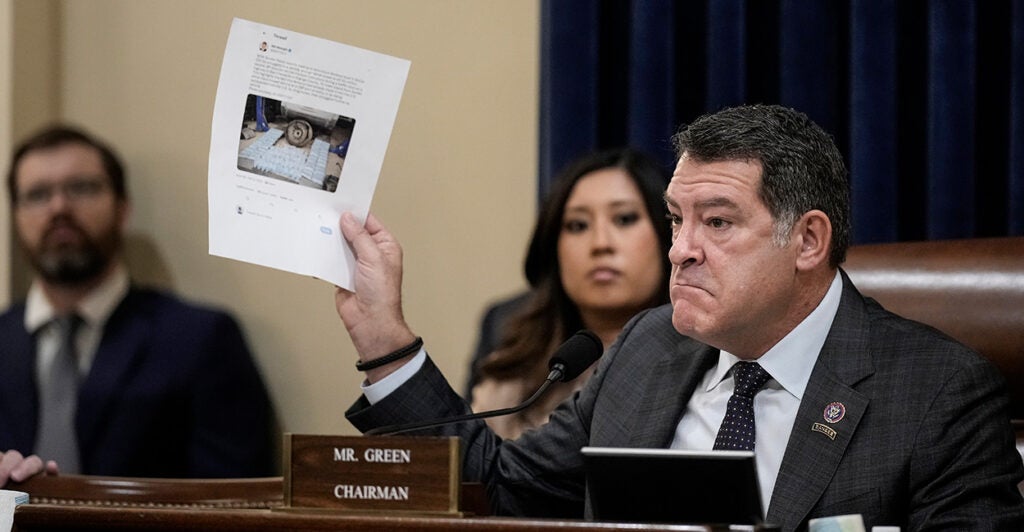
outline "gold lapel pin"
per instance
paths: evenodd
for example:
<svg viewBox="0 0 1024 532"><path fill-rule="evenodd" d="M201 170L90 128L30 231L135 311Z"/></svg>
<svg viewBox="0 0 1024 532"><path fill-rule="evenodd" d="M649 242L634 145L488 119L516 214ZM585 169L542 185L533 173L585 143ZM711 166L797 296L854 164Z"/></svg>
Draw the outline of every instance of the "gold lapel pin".
<svg viewBox="0 0 1024 532"><path fill-rule="evenodd" d="M815 422L812 426L812 431L819 432L827 436L832 440L835 440L837 433L834 429L826 425L821 423Z"/></svg>

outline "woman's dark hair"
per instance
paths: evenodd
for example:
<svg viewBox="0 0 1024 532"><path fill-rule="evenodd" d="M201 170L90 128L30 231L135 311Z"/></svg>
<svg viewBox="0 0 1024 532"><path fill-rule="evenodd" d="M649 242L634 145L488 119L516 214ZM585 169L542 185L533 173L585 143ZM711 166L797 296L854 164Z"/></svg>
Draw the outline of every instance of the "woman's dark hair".
<svg viewBox="0 0 1024 532"><path fill-rule="evenodd" d="M671 229L666 220L667 212L663 196L668 182L668 173L652 158L636 150L622 148L593 153L571 163L558 175L542 205L532 235L524 265L525 275L531 288L529 295L518 312L511 317L501 333L497 350L481 362L480 375L501 378L525 375L539 385L548 373L547 362L555 348L584 326L579 311L562 286L558 256L558 243L562 229L565 206L577 182L588 173L607 168L622 168L637 185L646 210L659 241L662 261L662 290L658 290L647 306L653 307L668 301L668 279L670 268L667 257L671 241Z"/></svg>

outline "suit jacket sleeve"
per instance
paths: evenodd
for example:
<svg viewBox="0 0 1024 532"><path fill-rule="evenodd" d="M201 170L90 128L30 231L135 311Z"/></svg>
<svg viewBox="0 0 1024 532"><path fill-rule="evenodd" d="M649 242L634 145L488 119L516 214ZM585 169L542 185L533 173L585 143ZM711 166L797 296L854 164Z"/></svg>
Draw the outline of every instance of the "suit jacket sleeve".
<svg viewBox="0 0 1024 532"><path fill-rule="evenodd" d="M551 452L556 449L578 449L586 444L585 420L578 397L561 406L543 430L531 431L515 441L502 441L481 420L450 425L418 433L460 437L463 444L463 480L484 482L487 488L494 512L500 515L580 518L583 514L583 478L577 452ZM362 431L375 427L449 417L469 413L470 407L450 386L429 357L419 373L383 400L371 406L363 396L345 413L349 421Z"/></svg>
<svg viewBox="0 0 1024 532"><path fill-rule="evenodd" d="M979 359L978 363L960 369L937 390L931 407L920 415L945 422L926 422L921 424L914 448L918 456L911 460L909 473L911 498L908 522L910 530L1019 530L1023 523L1024 507L1015 486L1020 477L1021 459L1017 453L1007 451L1013 448L1013 435L1007 420L1007 402L1000 374L990 365Z"/></svg>
<svg viewBox="0 0 1024 532"><path fill-rule="evenodd" d="M194 398L191 403L195 422L189 445L189 468L196 477L266 476L272 473L272 411L269 399L260 375L239 326L233 318L223 313L216 313L204 335L197 335L195 348L204 352L201 366L195 374Z"/></svg>

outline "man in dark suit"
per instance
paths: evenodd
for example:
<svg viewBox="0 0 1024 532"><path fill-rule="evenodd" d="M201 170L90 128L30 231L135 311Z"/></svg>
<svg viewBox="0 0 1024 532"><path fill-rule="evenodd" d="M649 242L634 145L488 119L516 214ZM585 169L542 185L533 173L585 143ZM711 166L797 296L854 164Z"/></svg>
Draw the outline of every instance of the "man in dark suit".
<svg viewBox="0 0 1024 532"><path fill-rule="evenodd" d="M861 514L867 527L896 524L905 530L1024 530L1024 506L1017 485L1024 473L1009 425L1005 385L994 368L977 354L930 327L898 317L861 295L840 268L849 244L849 185L841 157L831 138L803 114L779 106L743 106L703 116L675 137L680 158L665 196L672 222L670 305L639 315L625 328L583 390L558 408L548 424L513 441L500 441L480 422L448 426L434 431L464 438L464 476L485 482L496 510L517 515L586 515L582 446L654 447L688 449L753 449L768 521L786 530L803 529L811 518L843 514ZM414 336L401 314L401 249L389 232L371 215L363 226L346 214L340 223L359 260L354 292L339 288L335 300L367 375L364 394L346 414L360 430L469 412L423 351L403 357Z"/></svg>
<svg viewBox="0 0 1024 532"><path fill-rule="evenodd" d="M84 132L56 126L31 137L15 151L7 181L19 240L36 273L27 298L0 315L0 449L7 451L0 462L0 486L16 466L15 481L50 460L50 471L105 475L153 477L239 477L272 475L271 406L261 378L236 321L225 312L186 303L168 294L132 286L120 257L123 235L130 208L122 165L111 150ZM58 369L65 361L66 370L57 378Z"/></svg>

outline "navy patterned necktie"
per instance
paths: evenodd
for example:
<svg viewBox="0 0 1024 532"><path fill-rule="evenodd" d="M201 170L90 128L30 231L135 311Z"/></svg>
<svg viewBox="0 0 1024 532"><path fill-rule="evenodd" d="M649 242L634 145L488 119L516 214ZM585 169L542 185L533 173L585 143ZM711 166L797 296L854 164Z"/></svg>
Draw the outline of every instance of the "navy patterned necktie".
<svg viewBox="0 0 1024 532"><path fill-rule="evenodd" d="M713 448L717 450L753 450L755 445L755 422L753 408L754 395L759 392L771 377L757 362L738 362L733 367L734 391L728 402L726 414L720 427Z"/></svg>
<svg viewBox="0 0 1024 532"><path fill-rule="evenodd" d="M39 422L35 451L43 460L56 460L62 473L78 473L80 469L77 439L74 422L80 378L75 345L75 334L82 321L76 314L57 318L53 321L60 333L60 346L45 381L41 383L40 389Z"/></svg>

